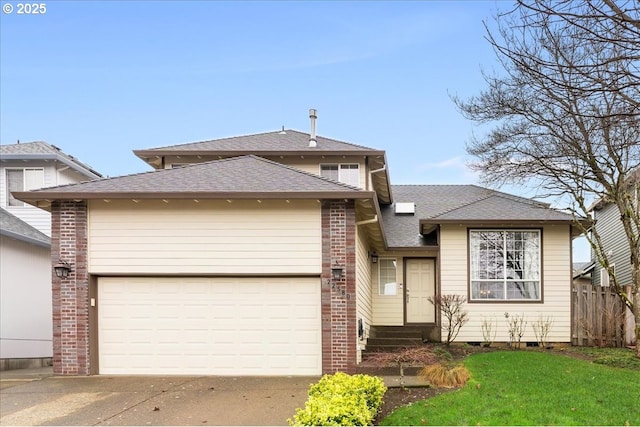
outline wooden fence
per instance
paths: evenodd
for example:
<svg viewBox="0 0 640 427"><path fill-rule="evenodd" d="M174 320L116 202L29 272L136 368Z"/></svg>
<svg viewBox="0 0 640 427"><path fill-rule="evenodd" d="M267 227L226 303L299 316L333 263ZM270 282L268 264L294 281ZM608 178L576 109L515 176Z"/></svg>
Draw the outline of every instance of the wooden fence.
<svg viewBox="0 0 640 427"><path fill-rule="evenodd" d="M621 347L625 346L625 326L626 308L622 301L610 287L601 287L588 284L573 284L572 291L572 344L578 346Z"/></svg>

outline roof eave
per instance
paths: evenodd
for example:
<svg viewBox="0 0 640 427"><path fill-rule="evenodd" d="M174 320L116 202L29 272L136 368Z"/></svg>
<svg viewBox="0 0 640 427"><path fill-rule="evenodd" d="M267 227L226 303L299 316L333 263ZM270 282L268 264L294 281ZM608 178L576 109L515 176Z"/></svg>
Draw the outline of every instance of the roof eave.
<svg viewBox="0 0 640 427"><path fill-rule="evenodd" d="M283 156L287 155L292 156L327 155L327 154L336 155L363 156L384 156L384 150L369 150L365 149L359 150L340 150L330 149L314 148L305 150L290 150L286 151L278 150L182 150L133 150L133 153L138 157L146 161L148 158L168 156L219 156L223 157L232 156L239 156L251 154L258 156L270 155L271 156Z"/></svg>
<svg viewBox="0 0 640 427"><path fill-rule="evenodd" d="M96 171L86 166L70 160L59 154L55 153L40 153L36 154L2 154L2 160L52 160L57 161L92 179L102 178L102 175Z"/></svg>
<svg viewBox="0 0 640 427"><path fill-rule="evenodd" d="M0 235L21 241L32 244L42 247L46 248L50 248L51 246L50 242L46 242L38 239L33 238L17 233L11 231L6 229L0 229Z"/></svg>
<svg viewBox="0 0 640 427"><path fill-rule="evenodd" d="M108 192L46 192L42 191L22 192L13 192L13 197L17 199L33 205L43 201L66 200L94 200L98 199L119 200L131 199L142 200L154 200L170 199L177 200L194 199L211 200L224 199L242 200L249 199L278 199L282 200L297 199L316 199L320 200L341 199L370 199L375 198L375 193L370 191L320 191L298 192L239 192L235 191L221 192Z"/></svg>

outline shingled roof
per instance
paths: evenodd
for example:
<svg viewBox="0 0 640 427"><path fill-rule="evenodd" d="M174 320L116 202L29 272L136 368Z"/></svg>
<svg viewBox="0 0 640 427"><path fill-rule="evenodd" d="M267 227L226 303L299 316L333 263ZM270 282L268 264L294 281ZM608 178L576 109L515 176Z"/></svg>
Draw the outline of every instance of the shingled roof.
<svg viewBox="0 0 640 427"><path fill-rule="evenodd" d="M357 188L255 156L251 155L189 165L172 169L165 169L125 176L103 179L81 183L35 190L27 192L13 192L15 198L31 203L44 200L115 198L134 198L147 199L170 198L177 199L196 198L372 198L374 194Z"/></svg>
<svg viewBox="0 0 640 427"><path fill-rule="evenodd" d="M29 224L2 208L0 208L0 235L23 241L43 247L50 247L50 238Z"/></svg>
<svg viewBox="0 0 640 427"><path fill-rule="evenodd" d="M286 130L247 135L197 142L148 149L134 150L134 154L143 159L154 156L188 154L195 155L205 155L214 153L220 155L254 154L259 155L284 153L303 154L329 152L340 154L385 154L383 151L320 136L316 137L317 143L316 147L309 147L310 134L288 129Z"/></svg>
<svg viewBox="0 0 640 427"><path fill-rule="evenodd" d="M65 153L59 148L43 141L34 141L36 142L18 143L14 144L0 145L0 159L5 160L55 160L64 164L81 173L91 179L100 178L102 175L89 166L72 156Z"/></svg>
<svg viewBox="0 0 640 427"><path fill-rule="evenodd" d="M414 202L416 207L414 215L395 215L395 204L380 207L389 247L415 247L426 246L420 233L421 224L464 223L491 223L502 222L506 223L543 222L572 222L573 216L548 207L549 205L532 200L473 185L401 185L392 187L396 202Z"/></svg>

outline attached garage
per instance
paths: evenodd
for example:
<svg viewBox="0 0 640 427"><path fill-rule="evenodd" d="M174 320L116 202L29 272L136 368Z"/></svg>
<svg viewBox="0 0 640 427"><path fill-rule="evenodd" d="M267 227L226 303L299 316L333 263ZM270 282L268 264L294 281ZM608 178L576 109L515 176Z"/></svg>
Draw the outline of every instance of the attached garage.
<svg viewBox="0 0 640 427"><path fill-rule="evenodd" d="M321 295L320 279L316 277L243 277L100 277L98 281L98 326L99 372L103 374L222 375L320 375L322 371Z"/></svg>

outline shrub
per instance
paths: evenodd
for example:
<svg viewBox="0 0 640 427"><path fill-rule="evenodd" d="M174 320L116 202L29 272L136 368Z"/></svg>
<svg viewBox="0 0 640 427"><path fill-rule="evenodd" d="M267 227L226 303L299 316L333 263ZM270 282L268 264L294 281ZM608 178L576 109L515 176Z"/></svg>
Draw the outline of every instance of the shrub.
<svg viewBox="0 0 640 427"><path fill-rule="evenodd" d="M445 343L448 346L454 341L460 331L461 327L468 321L468 312L462 309L467 300L465 296L453 294L446 294L444 295L438 295L434 297L428 297L428 301L434 305L436 309L441 311L446 323L443 323L443 328L447 331L447 335Z"/></svg>
<svg viewBox="0 0 640 427"><path fill-rule="evenodd" d="M298 408L293 418L288 420L289 424L293 426L363 426L370 425L382 404L384 394L387 390L381 378L365 375L350 375L340 372L335 374L323 376L318 383L311 385L309 392L309 396L304 408Z"/></svg>
<svg viewBox="0 0 640 427"><path fill-rule="evenodd" d="M434 386L447 388L458 387L466 384L470 377L468 370L463 365L458 365L452 368L442 364L437 364L424 367L420 372L419 375L427 379Z"/></svg>

